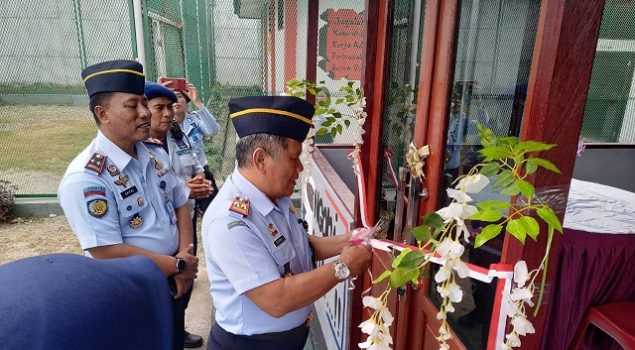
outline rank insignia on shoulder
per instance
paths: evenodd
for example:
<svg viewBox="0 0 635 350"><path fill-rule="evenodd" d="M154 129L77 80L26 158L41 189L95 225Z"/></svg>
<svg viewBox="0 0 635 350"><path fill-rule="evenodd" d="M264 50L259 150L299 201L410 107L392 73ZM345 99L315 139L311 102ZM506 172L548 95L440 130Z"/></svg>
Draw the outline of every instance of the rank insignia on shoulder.
<svg viewBox="0 0 635 350"><path fill-rule="evenodd" d="M130 220L128 225L129 225L130 228L135 229L139 228L143 223L143 219L137 212Z"/></svg>
<svg viewBox="0 0 635 350"><path fill-rule="evenodd" d="M87 202L87 208L90 215L97 218L101 218L107 214L108 210L108 204L106 200L104 199L94 199Z"/></svg>
<svg viewBox="0 0 635 350"><path fill-rule="evenodd" d="M268 226L270 232L272 236L273 237L274 237L278 234L278 230L276 228L273 224L274 223L269 223Z"/></svg>
<svg viewBox="0 0 635 350"><path fill-rule="evenodd" d="M95 152L91 157L85 166L86 169L91 170L97 173L97 174L101 174L103 171L106 161L107 157L98 153Z"/></svg>
<svg viewBox="0 0 635 350"><path fill-rule="evenodd" d="M241 197L236 196L230 206L229 210L235 212L244 216L248 216L250 212L250 203L248 199Z"/></svg>
<svg viewBox="0 0 635 350"><path fill-rule="evenodd" d="M243 226L248 228L249 226L242 220L238 220L230 222L227 225L228 229L231 229L237 227Z"/></svg>
<svg viewBox="0 0 635 350"><path fill-rule="evenodd" d="M114 177L120 174L120 173L117 167L113 164L108 164L107 167L108 173L109 171L110 176Z"/></svg>
<svg viewBox="0 0 635 350"><path fill-rule="evenodd" d="M114 181L115 184L121 186L123 186L125 189L129 178L128 175L124 175L122 176L120 175L118 179Z"/></svg>

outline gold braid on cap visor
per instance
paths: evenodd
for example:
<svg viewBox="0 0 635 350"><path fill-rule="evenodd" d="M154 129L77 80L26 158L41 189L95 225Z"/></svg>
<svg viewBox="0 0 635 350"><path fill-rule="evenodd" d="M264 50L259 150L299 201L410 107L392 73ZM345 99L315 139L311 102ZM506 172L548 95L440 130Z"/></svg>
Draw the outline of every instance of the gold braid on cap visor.
<svg viewBox="0 0 635 350"><path fill-rule="evenodd" d="M297 119L313 127L313 122L309 119L301 115L294 113L288 111L275 109L265 108L251 108L253 109L248 109L230 114L230 118L235 118L246 114L257 113L266 113L278 115L286 116Z"/></svg>
<svg viewBox="0 0 635 350"><path fill-rule="evenodd" d="M98 75L108 74L115 73L128 73L137 75L142 77L146 76L142 73L134 70L128 69L112 69L110 70L106 70L93 73L84 78L83 81L85 82L90 79Z"/></svg>

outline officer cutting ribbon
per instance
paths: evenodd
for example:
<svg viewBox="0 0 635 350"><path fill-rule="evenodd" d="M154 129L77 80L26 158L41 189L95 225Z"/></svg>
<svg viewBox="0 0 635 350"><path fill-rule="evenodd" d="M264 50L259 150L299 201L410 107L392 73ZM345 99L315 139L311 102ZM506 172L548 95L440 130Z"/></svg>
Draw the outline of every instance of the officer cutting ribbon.
<svg viewBox="0 0 635 350"><path fill-rule="evenodd" d="M314 107L304 99L288 96L261 96L232 99L229 103L230 118L239 137L236 147L237 167L225 182L203 217L203 238L213 303L216 310L216 323L211 328L207 349L302 349L306 342L311 318L312 304L337 284L366 270L370 262L371 252L367 245L350 245L351 233L328 237L318 237L307 234L295 215L290 198L303 167L300 157L303 142L312 124ZM334 262L313 269L313 261L329 258L340 255Z"/></svg>

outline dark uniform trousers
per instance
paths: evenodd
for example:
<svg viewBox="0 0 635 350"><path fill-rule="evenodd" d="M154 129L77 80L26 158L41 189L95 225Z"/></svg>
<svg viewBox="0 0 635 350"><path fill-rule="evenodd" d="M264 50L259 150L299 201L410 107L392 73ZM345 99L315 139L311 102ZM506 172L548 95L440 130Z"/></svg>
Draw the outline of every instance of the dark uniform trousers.
<svg viewBox="0 0 635 350"><path fill-rule="evenodd" d="M260 334L248 336L242 335L236 335L226 331L217 324L213 325L209 335L207 346L207 350L302 350L306 343L310 328L306 321L301 325L290 330L281 332Z"/></svg>

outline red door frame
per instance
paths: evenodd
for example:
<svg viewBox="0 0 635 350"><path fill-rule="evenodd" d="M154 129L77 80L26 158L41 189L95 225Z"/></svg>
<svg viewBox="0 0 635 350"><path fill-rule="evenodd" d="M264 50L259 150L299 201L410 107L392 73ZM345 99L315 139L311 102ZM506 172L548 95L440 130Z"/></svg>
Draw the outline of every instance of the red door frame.
<svg viewBox="0 0 635 350"><path fill-rule="evenodd" d="M574 0L542 0L534 49L521 138L542 140L559 145L557 151L542 155L559 166L561 175L539 170L533 178L537 188L556 186L562 188L565 196L571 179L586 100L602 13L605 0L578 1ZM419 146L427 143L433 149L444 150L449 95L453 66L458 0L426 1L422 57L414 141ZM366 178L367 208L374 208L379 201L381 126L384 98L391 0L367 0L367 58L363 85L369 99L367 108L368 116L361 158ZM522 257L531 267L537 265L546 245L546 235L542 235L542 240L522 246L514 240L505 239L502 263L513 263ZM442 161L442 152L432 152L426 163L427 185L430 196L420 203L420 214L434 211L437 207ZM537 333L523 339L523 347L538 349L544 327L546 311L550 293L547 293L540 314L533 322ZM361 299L353 305L350 345L354 349L361 335L357 327L362 318ZM424 333L407 331L409 348L423 348L426 341ZM559 249L559 238L553 241L550 266L556 266ZM417 312L412 312L409 319L411 326L427 320ZM356 291L370 287L370 280L366 278ZM377 211L369 210L370 222L376 221ZM551 268L547 280L549 284L553 279L555 270ZM428 293L425 284L416 294ZM395 343L396 348L407 346Z"/></svg>

